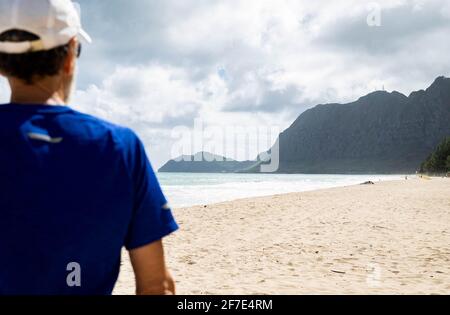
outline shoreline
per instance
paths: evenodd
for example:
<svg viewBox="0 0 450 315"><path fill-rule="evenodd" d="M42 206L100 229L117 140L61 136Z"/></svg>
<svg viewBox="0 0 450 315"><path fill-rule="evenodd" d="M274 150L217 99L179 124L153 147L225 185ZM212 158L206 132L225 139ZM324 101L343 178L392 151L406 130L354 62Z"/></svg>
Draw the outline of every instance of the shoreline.
<svg viewBox="0 0 450 315"><path fill-rule="evenodd" d="M175 215L182 229L165 240L168 264L176 280L179 294L400 294L450 294L450 196L450 178L433 178L429 180L412 178L408 180L381 181L371 185L355 185L304 192L242 199L209 205L174 209ZM115 294L134 294L134 280L131 267L124 252L124 263Z"/></svg>
<svg viewBox="0 0 450 315"><path fill-rule="evenodd" d="M209 204L200 204L178 207L174 207L175 211L182 209L186 209L202 207L211 207L220 206L224 204L239 202L250 201L258 201L258 199L266 198L271 197L279 197L288 196L294 194L301 194L315 192L323 192L336 189L354 187L363 186L367 185L364 183L359 184L352 184L340 186L331 187L314 189L294 192L281 193L277 194L266 195L250 197L246 197L229 200L221 202L217 202ZM381 180L374 183L375 184L394 182L402 182L406 180L398 180Z"/></svg>
<svg viewBox="0 0 450 315"><path fill-rule="evenodd" d="M190 174L184 174L193 180L199 180L200 184L195 185L187 184L172 184L173 178L162 178L161 184L166 195L173 209L207 205L208 206L225 202L230 202L244 199L305 192L357 185L370 180L374 182L398 180L404 180L406 175L401 176L397 175L328 175L324 174L312 175L296 174L298 175L286 175L282 177L271 175L265 179L260 177L241 178L242 174L238 174L237 178L225 176L216 181L215 176L212 183L208 183L211 179L210 174L203 179L191 178Z"/></svg>

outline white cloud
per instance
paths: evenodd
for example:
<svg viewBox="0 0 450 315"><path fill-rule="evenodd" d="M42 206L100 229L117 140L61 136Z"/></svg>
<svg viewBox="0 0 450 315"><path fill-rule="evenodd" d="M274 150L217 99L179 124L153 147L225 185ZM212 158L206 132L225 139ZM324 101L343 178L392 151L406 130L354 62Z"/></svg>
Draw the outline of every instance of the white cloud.
<svg viewBox="0 0 450 315"><path fill-rule="evenodd" d="M259 0L167 0L155 1L127 0L91 1L80 0L83 10L83 19L95 42L84 49L80 66L81 89L77 91L74 104L75 108L135 129L145 141L158 166L169 158L171 143L171 129L179 124L191 127L195 118L201 117L207 125L267 126L275 125L282 129L288 127L302 111L318 103L352 101L369 92L384 87L405 93L424 88L440 75L450 75L450 42L448 36L450 29L450 3L445 0L345 0L341 1ZM381 27L368 27L367 18L375 4L380 5ZM0 80L0 101L8 102L9 90L4 80ZM251 154L256 155L258 149L251 149Z"/></svg>
<svg viewBox="0 0 450 315"><path fill-rule="evenodd" d="M144 140L155 159L155 164L159 166L172 156L170 146L176 139L171 139L171 130L176 127L184 126L189 128L193 127L195 118L200 118L205 122L205 128L215 125L224 128L231 126L246 128L250 127L278 125L287 121L283 114L276 116L264 114L257 115L250 113L225 113L221 112L229 97L225 80L219 75L220 71L200 81L193 82L183 69L163 66L154 64L145 66L133 67L119 67L98 86L92 85L86 90L77 90L73 104L75 109L88 113L121 125L132 127ZM246 155L253 158L260 152L261 148L252 144L251 152ZM218 146L218 154L225 154ZM263 151L271 145L269 142Z"/></svg>
<svg viewBox="0 0 450 315"><path fill-rule="evenodd" d="M125 4L120 1L109 1L111 10L97 10L98 2L81 3L91 9L85 10L84 19L89 19L89 12L108 15L89 22L95 37L96 29L100 30L99 44L87 49L81 70L91 74L83 74L83 81L99 77L98 82L83 82L89 87L77 93L77 104L83 110L137 129L151 147L159 146L162 152L171 146L170 127L181 124L191 126L194 118L201 117L209 124L244 124L248 125L277 124L284 130L305 109L318 103L352 101L369 92L384 87L406 93L427 87L437 75L450 75L450 43L447 39L450 30L448 2L443 0L313 1L283 0L152 1L145 4L145 10L139 10L142 0L129 0ZM372 3L378 4L381 10L381 27L368 27L366 18L373 8ZM167 153L156 152L159 160ZM113 12L114 22L108 12ZM90 48L94 57L89 57ZM109 75L109 69L116 69Z"/></svg>
<svg viewBox="0 0 450 315"><path fill-rule="evenodd" d="M103 118L118 124L134 128L153 151L161 145L161 141L167 141L165 151L170 145L170 129L179 125L191 126L202 110L209 111L221 102L222 93L225 93L225 87L218 74L197 82L190 81L185 69L154 64L143 66L119 67L98 86L92 84L87 90L77 90L73 103L75 109ZM170 158L169 154L155 154L157 160Z"/></svg>

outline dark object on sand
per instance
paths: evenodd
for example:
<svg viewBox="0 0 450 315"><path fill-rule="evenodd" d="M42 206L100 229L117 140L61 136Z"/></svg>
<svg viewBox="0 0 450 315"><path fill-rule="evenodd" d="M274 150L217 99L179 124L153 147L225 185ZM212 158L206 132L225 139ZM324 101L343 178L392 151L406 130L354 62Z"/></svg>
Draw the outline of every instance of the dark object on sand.
<svg viewBox="0 0 450 315"><path fill-rule="evenodd" d="M338 274L346 274L346 272L335 270L331 270L331 272Z"/></svg>
<svg viewBox="0 0 450 315"><path fill-rule="evenodd" d="M375 185L375 183L371 181L368 181L361 184L362 185Z"/></svg>

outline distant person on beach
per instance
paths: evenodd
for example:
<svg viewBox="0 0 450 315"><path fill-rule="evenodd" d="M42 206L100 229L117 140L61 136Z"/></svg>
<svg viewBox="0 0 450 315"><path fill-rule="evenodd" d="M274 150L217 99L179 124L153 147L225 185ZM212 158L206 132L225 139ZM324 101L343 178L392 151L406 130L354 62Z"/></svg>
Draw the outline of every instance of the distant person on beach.
<svg viewBox="0 0 450 315"><path fill-rule="evenodd" d="M175 294L174 282L166 267L162 239L178 228L147 157L143 144L133 131L76 111L67 106L74 86L77 60L81 52L80 38L90 43L90 38L81 28L79 12L71 0L0 0L0 74L6 77L11 87L11 102L0 107L0 295L111 295L118 277L121 261L121 251L124 246L129 252L136 278L136 294Z"/></svg>

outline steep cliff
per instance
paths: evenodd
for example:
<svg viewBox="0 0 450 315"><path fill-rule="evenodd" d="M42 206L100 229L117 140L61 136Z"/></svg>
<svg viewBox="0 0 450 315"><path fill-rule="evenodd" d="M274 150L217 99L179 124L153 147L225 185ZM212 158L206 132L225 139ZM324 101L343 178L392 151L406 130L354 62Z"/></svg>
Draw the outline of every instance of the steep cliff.
<svg viewBox="0 0 450 315"><path fill-rule="evenodd" d="M409 97L397 92L390 93L383 91L374 92L350 104L336 104L320 105L303 113L279 138L280 150L280 165L279 172L290 173L393 173L415 172L421 163L444 137L450 135L450 78L439 77L427 90L412 93Z"/></svg>
<svg viewBox="0 0 450 315"><path fill-rule="evenodd" d="M421 164L444 138L450 135L450 78L440 77L427 89L415 92L408 96L395 92L378 91L367 95L352 103L319 105L305 112L285 131L278 138L280 156L278 173L413 173L420 168ZM231 160L207 162L212 160L211 158L196 162L191 157L182 162L170 161L159 171L168 172L260 172L259 162L239 162Z"/></svg>

